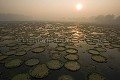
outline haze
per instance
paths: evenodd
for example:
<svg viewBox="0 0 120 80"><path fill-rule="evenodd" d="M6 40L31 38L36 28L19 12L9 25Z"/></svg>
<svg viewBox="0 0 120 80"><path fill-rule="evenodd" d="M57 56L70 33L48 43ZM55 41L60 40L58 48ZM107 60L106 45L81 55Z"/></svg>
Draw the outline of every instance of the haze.
<svg viewBox="0 0 120 80"><path fill-rule="evenodd" d="M120 14L120 0L0 0L0 14L11 14L22 15L31 17L31 19L38 20L58 20L73 18L71 19L75 18L84 17L89 17L93 16L102 15L113 14L117 16ZM83 5L83 9L79 11L78 10L77 11L75 7L77 3L79 3Z"/></svg>

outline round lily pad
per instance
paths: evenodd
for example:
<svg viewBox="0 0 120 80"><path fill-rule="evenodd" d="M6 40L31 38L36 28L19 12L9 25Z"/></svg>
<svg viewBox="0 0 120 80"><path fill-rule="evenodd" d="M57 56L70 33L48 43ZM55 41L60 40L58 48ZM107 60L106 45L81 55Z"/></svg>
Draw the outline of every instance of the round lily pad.
<svg viewBox="0 0 120 80"><path fill-rule="evenodd" d="M16 51L9 51L5 53L2 54L9 56L12 55L16 53Z"/></svg>
<svg viewBox="0 0 120 80"><path fill-rule="evenodd" d="M79 56L75 54L67 54L65 57L65 59L70 60L78 60L79 58Z"/></svg>
<svg viewBox="0 0 120 80"><path fill-rule="evenodd" d="M23 74L25 73L21 74L18 74L14 76L11 80L31 80L29 75L27 74Z"/></svg>
<svg viewBox="0 0 120 80"><path fill-rule="evenodd" d="M76 71L80 69L80 64L78 62L74 61L68 61L70 62L66 62L64 66L65 66L65 68L71 71Z"/></svg>
<svg viewBox="0 0 120 80"><path fill-rule="evenodd" d="M63 75L59 77L58 80L74 80L74 78L72 76L68 75Z"/></svg>
<svg viewBox="0 0 120 80"><path fill-rule="evenodd" d="M89 48L88 53L93 54L100 54L100 52L94 49L90 49Z"/></svg>
<svg viewBox="0 0 120 80"><path fill-rule="evenodd" d="M25 62L26 65L29 66L33 66L38 64L39 63L39 59L33 58L34 59L30 59Z"/></svg>
<svg viewBox="0 0 120 80"><path fill-rule="evenodd" d="M34 49L31 51L35 53L40 53L44 51L45 49L43 47L39 47Z"/></svg>
<svg viewBox="0 0 120 80"><path fill-rule="evenodd" d="M96 73L92 73L88 75L88 80L106 80L106 78L100 74Z"/></svg>
<svg viewBox="0 0 120 80"><path fill-rule="evenodd" d="M53 53L51 56L52 59L60 59L61 55L58 53Z"/></svg>
<svg viewBox="0 0 120 80"><path fill-rule="evenodd" d="M22 65L23 61L19 59L14 59L12 60L11 60L5 63L5 67L7 68L11 68L20 67L18 66Z"/></svg>
<svg viewBox="0 0 120 80"><path fill-rule="evenodd" d="M63 62L62 62L58 60L51 60L47 62L47 65L49 69L59 69L63 66Z"/></svg>
<svg viewBox="0 0 120 80"><path fill-rule="evenodd" d="M20 51L15 54L17 56L22 56L28 53L25 51Z"/></svg>
<svg viewBox="0 0 120 80"><path fill-rule="evenodd" d="M37 78L43 78L47 76L48 76L49 70L45 64L40 65L42 64L40 64L32 68L29 72L32 77Z"/></svg>
<svg viewBox="0 0 120 80"><path fill-rule="evenodd" d="M64 51L65 49L65 47L59 46L61 47L56 47L56 50L59 51Z"/></svg>
<svg viewBox="0 0 120 80"><path fill-rule="evenodd" d="M62 46L63 47L67 45L64 43L59 43L58 46Z"/></svg>
<svg viewBox="0 0 120 80"><path fill-rule="evenodd" d="M106 49L101 47L97 47L94 49L100 52L106 52Z"/></svg>
<svg viewBox="0 0 120 80"><path fill-rule="evenodd" d="M120 44L111 44L111 46L113 46L115 48L120 48Z"/></svg>
<svg viewBox="0 0 120 80"><path fill-rule="evenodd" d="M106 63L107 62L107 58L103 56L99 55L92 55L92 57L91 57L93 61L95 61L99 63Z"/></svg>
<svg viewBox="0 0 120 80"><path fill-rule="evenodd" d="M0 57L0 61L5 59L9 57L5 55L1 55Z"/></svg>
<svg viewBox="0 0 120 80"><path fill-rule="evenodd" d="M70 48L66 49L66 52L71 54L75 54L78 53L78 50L73 48Z"/></svg>

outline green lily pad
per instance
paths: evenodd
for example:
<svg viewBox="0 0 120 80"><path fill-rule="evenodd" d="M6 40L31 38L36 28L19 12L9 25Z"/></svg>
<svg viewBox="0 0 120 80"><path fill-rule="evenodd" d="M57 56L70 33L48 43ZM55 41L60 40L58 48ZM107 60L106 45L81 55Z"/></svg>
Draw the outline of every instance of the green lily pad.
<svg viewBox="0 0 120 80"><path fill-rule="evenodd" d="M63 66L63 62L62 62L58 60L51 60L47 62L47 65L49 69L59 69Z"/></svg>
<svg viewBox="0 0 120 80"><path fill-rule="evenodd" d="M39 59L33 58L34 59L30 59L25 62L26 65L29 66L33 66L38 64L39 63Z"/></svg>
<svg viewBox="0 0 120 80"><path fill-rule="evenodd" d="M88 80L107 80L105 77L97 73L92 73L88 75Z"/></svg>
<svg viewBox="0 0 120 80"><path fill-rule="evenodd" d="M94 49L100 52L106 52L106 49L101 47L97 47Z"/></svg>
<svg viewBox="0 0 120 80"><path fill-rule="evenodd" d="M64 51L65 49L65 47L59 46L61 47L56 47L56 50L59 51Z"/></svg>
<svg viewBox="0 0 120 80"><path fill-rule="evenodd" d="M64 66L65 66L65 68L71 71L76 71L80 69L80 64L78 62L74 61L68 61L70 62L66 62Z"/></svg>
<svg viewBox="0 0 120 80"><path fill-rule="evenodd" d="M28 53L25 51L20 51L15 54L17 56L22 56Z"/></svg>
<svg viewBox="0 0 120 80"><path fill-rule="evenodd" d="M93 54L100 54L100 52L94 49L90 49L89 48L88 53Z"/></svg>
<svg viewBox="0 0 120 80"><path fill-rule="evenodd" d="M23 62L21 59L14 59L12 60L11 60L5 63L5 67L8 68L13 68L21 66Z"/></svg>
<svg viewBox="0 0 120 80"><path fill-rule="evenodd" d="M107 62L107 58L103 56L99 55L92 55L92 57L91 57L93 61L95 61L99 63L106 63Z"/></svg>
<svg viewBox="0 0 120 80"><path fill-rule="evenodd" d="M31 80L29 75L27 74L23 74L25 73L21 74L18 74L14 76L11 80Z"/></svg>
<svg viewBox="0 0 120 80"><path fill-rule="evenodd" d="M3 56L0 56L0 61L5 59L9 57L5 55L1 55Z"/></svg>
<svg viewBox="0 0 120 80"><path fill-rule="evenodd" d="M40 64L36 66L29 71L30 75L35 78L43 78L47 76L48 76L49 70L45 64L40 65Z"/></svg>
<svg viewBox="0 0 120 80"><path fill-rule="evenodd" d="M75 54L67 54L65 57L65 59L70 60L78 60L79 58L79 56Z"/></svg>
<svg viewBox="0 0 120 80"><path fill-rule="evenodd" d="M61 55L58 53L53 53L51 56L52 59L60 59Z"/></svg>
<svg viewBox="0 0 120 80"><path fill-rule="evenodd" d="M42 47L39 47L32 50L32 52L36 53L40 53L46 50Z"/></svg>
<svg viewBox="0 0 120 80"><path fill-rule="evenodd" d="M62 46L63 47L67 45L64 43L59 43L58 46Z"/></svg>
<svg viewBox="0 0 120 80"><path fill-rule="evenodd" d="M63 75L59 77L58 80L74 80L74 78L72 76L68 75Z"/></svg>
<svg viewBox="0 0 120 80"><path fill-rule="evenodd" d="M9 51L5 53L2 54L9 56L13 55L17 52L15 51Z"/></svg>
<svg viewBox="0 0 120 80"><path fill-rule="evenodd" d="M75 54L78 53L78 50L73 48L70 48L66 49L66 52L71 54Z"/></svg>

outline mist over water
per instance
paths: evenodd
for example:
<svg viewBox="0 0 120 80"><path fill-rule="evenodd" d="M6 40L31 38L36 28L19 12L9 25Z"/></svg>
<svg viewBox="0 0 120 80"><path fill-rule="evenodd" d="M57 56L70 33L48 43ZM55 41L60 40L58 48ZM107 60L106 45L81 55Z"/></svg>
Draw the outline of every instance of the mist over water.
<svg viewBox="0 0 120 80"><path fill-rule="evenodd" d="M62 0L0 0L0 80L120 80L120 40L120 0Z"/></svg>

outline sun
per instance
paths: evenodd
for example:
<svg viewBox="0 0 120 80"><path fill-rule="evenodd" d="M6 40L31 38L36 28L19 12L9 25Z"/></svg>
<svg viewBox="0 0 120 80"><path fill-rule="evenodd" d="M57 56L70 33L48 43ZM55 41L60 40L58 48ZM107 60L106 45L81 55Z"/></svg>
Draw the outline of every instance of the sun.
<svg viewBox="0 0 120 80"><path fill-rule="evenodd" d="M82 4L78 3L76 5L76 9L79 10L81 10L83 8Z"/></svg>

